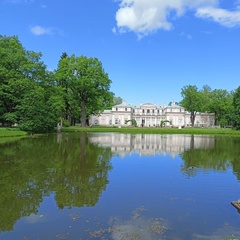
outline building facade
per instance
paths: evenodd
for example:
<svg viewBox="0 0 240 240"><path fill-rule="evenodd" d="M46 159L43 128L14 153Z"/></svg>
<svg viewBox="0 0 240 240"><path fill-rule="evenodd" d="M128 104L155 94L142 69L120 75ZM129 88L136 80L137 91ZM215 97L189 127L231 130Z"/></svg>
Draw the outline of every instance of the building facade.
<svg viewBox="0 0 240 240"><path fill-rule="evenodd" d="M113 106L111 110L107 110L103 111L100 115L90 117L90 124L94 125L109 126L131 126L134 119L139 127L156 127L160 126L161 122L164 121L165 126L172 126L176 127L191 126L190 113L186 111L183 107L179 106L176 102L173 102L168 105L159 105L148 103L144 104L140 104L140 106L134 106L130 104L129 105L124 102L122 104ZM197 113L195 120L195 126L204 127L209 127L214 125L215 119L215 113Z"/></svg>

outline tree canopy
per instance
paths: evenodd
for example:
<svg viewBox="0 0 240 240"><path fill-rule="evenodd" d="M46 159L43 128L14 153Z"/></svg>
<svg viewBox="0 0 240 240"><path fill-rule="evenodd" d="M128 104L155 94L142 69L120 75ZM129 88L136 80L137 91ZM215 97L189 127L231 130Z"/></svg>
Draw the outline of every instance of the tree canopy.
<svg viewBox="0 0 240 240"><path fill-rule="evenodd" d="M201 96L198 90L197 86L193 85L189 85L182 88L181 94L183 98L181 102L181 104L186 110L190 112L190 115L191 125L194 126L194 124L197 111L198 113L201 109L201 105L202 101L201 100Z"/></svg>
<svg viewBox="0 0 240 240"><path fill-rule="evenodd" d="M102 66L102 63L96 58L89 58L85 56L76 57L75 55L69 56L64 52L59 61L57 70L53 72L47 71L45 64L41 60L42 54L26 50L19 41L18 37L14 36L8 37L0 35L0 124L4 126L11 126L14 124L18 125L22 130L36 132L47 132L52 131L62 119L72 125L80 121L82 126L86 125L91 114L98 114L105 109L112 106L114 94L110 90L111 81Z"/></svg>
<svg viewBox="0 0 240 240"><path fill-rule="evenodd" d="M120 97L114 97L113 102L114 100L114 105L118 105L122 103L123 101L124 100Z"/></svg>
<svg viewBox="0 0 240 240"><path fill-rule="evenodd" d="M47 71L45 65L41 60L42 54L26 50L22 45L16 36L8 37L0 35L0 122L4 125L10 126L14 124L18 124L22 130L37 132L45 132L52 131L56 125L63 105L62 102L60 93L55 86L52 73Z"/></svg>
<svg viewBox="0 0 240 240"><path fill-rule="evenodd" d="M62 86L65 92L65 97L67 105L73 111L74 107L80 110L80 121L82 126L86 126L88 121L89 116L93 114L98 114L105 109L110 107L113 103L114 94L110 91L110 87L111 81L108 76L108 75L104 70L100 61L96 58L89 58L83 55L78 57L71 55L70 57L66 56L59 61L58 68L56 73L58 84ZM66 113L67 109L66 110L64 116L69 118L69 117L70 116ZM70 117L70 118L74 117L79 117L74 115Z"/></svg>
<svg viewBox="0 0 240 240"><path fill-rule="evenodd" d="M233 94L233 121L232 119L233 127L236 128L238 130L240 130L240 85Z"/></svg>
<svg viewBox="0 0 240 240"><path fill-rule="evenodd" d="M210 112L215 114L215 125L220 125L221 127L230 126L233 120L233 111L234 107L233 102L233 93L226 90L216 89L212 90L208 85L204 85L200 90L194 85L190 85L183 87L181 93L183 98L180 103L185 109L191 113L191 122L193 127L194 125L195 117L197 112Z"/></svg>

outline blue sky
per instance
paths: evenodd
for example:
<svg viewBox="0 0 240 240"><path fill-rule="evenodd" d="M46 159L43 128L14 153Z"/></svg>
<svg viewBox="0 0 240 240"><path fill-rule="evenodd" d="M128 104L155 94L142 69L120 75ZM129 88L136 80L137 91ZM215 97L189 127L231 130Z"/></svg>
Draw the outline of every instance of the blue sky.
<svg viewBox="0 0 240 240"><path fill-rule="evenodd" d="M27 50L32 50L43 54L42 59L50 71L56 69L61 55L64 51L69 55L74 54L78 56L97 57L102 63L112 82L111 89L116 95L121 97L128 103L136 104L147 103L166 104L172 101L181 101L181 88L187 85L196 85L200 90L203 85L208 85L213 89L225 89L229 91L236 89L240 84L240 0L234 0L87 0L57 0L0 0L0 34L8 36L17 35L20 41Z"/></svg>

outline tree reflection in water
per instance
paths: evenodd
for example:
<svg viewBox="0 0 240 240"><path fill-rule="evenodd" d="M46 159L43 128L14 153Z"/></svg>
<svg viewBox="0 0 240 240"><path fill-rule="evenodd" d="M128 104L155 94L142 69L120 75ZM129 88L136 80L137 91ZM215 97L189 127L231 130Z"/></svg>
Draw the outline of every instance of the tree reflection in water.
<svg viewBox="0 0 240 240"><path fill-rule="evenodd" d="M7 231L12 230L15 223L19 218L33 214L37 215L39 206L45 196L47 196L54 192L56 202L59 208L70 207L94 206L98 201L100 195L108 183L108 171L112 169L110 162L112 154L110 149L101 147L95 144L90 143L86 134L76 135L67 135L61 136L59 135L57 139L55 135L44 137L46 138L30 138L1 145L0 160L0 231Z"/></svg>
<svg viewBox="0 0 240 240"><path fill-rule="evenodd" d="M109 182L109 173L113 168L112 163L113 156L125 157L136 164L143 163L149 168L144 169L127 164L123 166L133 167L129 173L134 173L135 167L139 174L146 174L147 178L142 180L140 176L125 175L121 173L122 178L117 180L117 186L124 190L137 191L132 194L145 198L145 191L159 199L161 203L159 216L153 218L150 213L145 216L143 212L135 211L130 218L114 217L110 224L106 224L109 212L105 214L105 228L99 228L99 223L94 227L94 222L90 223L92 227L89 231L89 235L93 237L100 236L116 240L126 237L139 237L153 239L161 238L164 233L164 239L175 239L180 233L172 229L172 236L167 237L169 226L161 215L169 207L174 208L175 205L185 206L188 216L177 223L183 225L188 221L195 210L201 215L201 211L195 208L196 202L205 201L204 197L198 200L191 192L182 192L178 197L178 186L184 191L186 180L203 172L225 172L232 169L239 180L240 174L239 148L240 142L239 138L225 137L178 135L132 134L100 133L72 133L68 134L49 135L44 137L23 139L13 142L1 144L0 159L0 232L11 231L17 220L28 216L27 220L35 223L45 221L46 217L38 213L40 205L46 196L53 196L59 210L96 206L102 194ZM238 230L225 226L225 234L218 231L212 233L212 235L196 234L194 239L210 239L216 236L220 239L225 239L233 233L239 234ZM82 222L82 214L78 211L67 213L72 222ZM177 181L181 178L181 182L176 183L163 168L167 166L174 174L179 173ZM134 201L135 199L125 195L118 201ZM149 200L153 208L160 208L154 198ZM140 157L144 156L148 159L139 161L130 157L132 155ZM177 159L170 164L169 161L162 161L166 155L170 158ZM182 210L178 207L174 213L182 218ZM121 185L124 177L131 187ZM64 236L58 233L57 238L69 237L66 232ZM137 229L139 228L145 229L143 236ZM135 208L127 207L126 212L131 212ZM135 185L132 186L128 179L134 180ZM142 183L141 187L136 184L135 179ZM121 203L115 202L113 206L118 207ZM172 165L179 168L172 171ZM107 197L116 200L111 194ZM168 190L168 186L177 188ZM173 202L170 197L177 197ZM168 214L168 219L175 218ZM152 177L148 173L157 174ZM178 160L180 165L174 165ZM168 185L163 182L168 179ZM152 156L161 156L156 159ZM183 175L188 176L182 180ZM147 188L142 187L146 183ZM90 222L87 218L83 220ZM159 172L165 176L160 176Z"/></svg>

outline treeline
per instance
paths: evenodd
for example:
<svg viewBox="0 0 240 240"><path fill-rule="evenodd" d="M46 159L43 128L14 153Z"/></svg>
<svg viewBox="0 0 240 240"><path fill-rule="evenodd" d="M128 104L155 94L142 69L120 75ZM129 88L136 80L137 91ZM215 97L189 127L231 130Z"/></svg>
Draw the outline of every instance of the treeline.
<svg viewBox="0 0 240 240"><path fill-rule="evenodd" d="M222 127L226 127L230 126L240 131L240 86L235 90L228 92L227 90L217 89L212 90L209 86L206 85L201 88L203 89L199 89L194 85L189 85L182 88L181 93L183 98L180 103L185 109L191 113L191 122L193 127L194 125L195 117L197 112L208 112L215 113L215 125L218 125Z"/></svg>
<svg viewBox="0 0 240 240"><path fill-rule="evenodd" d="M88 58L85 56L78 57L74 55L69 56L64 52L59 60L57 70L49 72L41 59L42 54L26 50L19 41L18 37L14 36L8 37L0 35L0 126L7 126L18 125L22 130L36 132L51 132L57 125L57 123L62 123L66 125L73 125L80 122L82 126L88 125L88 119L91 114L97 114L113 105L114 101L114 95L110 90L111 81L104 70L101 62L96 58Z"/></svg>
<svg viewBox="0 0 240 240"><path fill-rule="evenodd" d="M114 105L122 102L121 97L116 97L110 90L111 81L104 69L101 62L96 58L89 58L85 56L77 56L73 55L69 56L65 53L59 58L57 69L53 71L48 71L43 61L41 61L42 54L26 50L19 41L18 37L14 36L9 37L0 35L0 126L11 126L15 125L19 126L21 130L35 132L51 132L59 123L65 126L81 123L81 127L89 124L89 117L93 114L98 114ZM237 129L240 129L240 87L232 92L220 89L212 90L208 85L199 90L196 86L190 85L182 88L182 98L181 105L187 110L191 112L191 116L192 126L194 126L195 117L197 112L215 112L216 124L223 126L232 126Z"/></svg>

